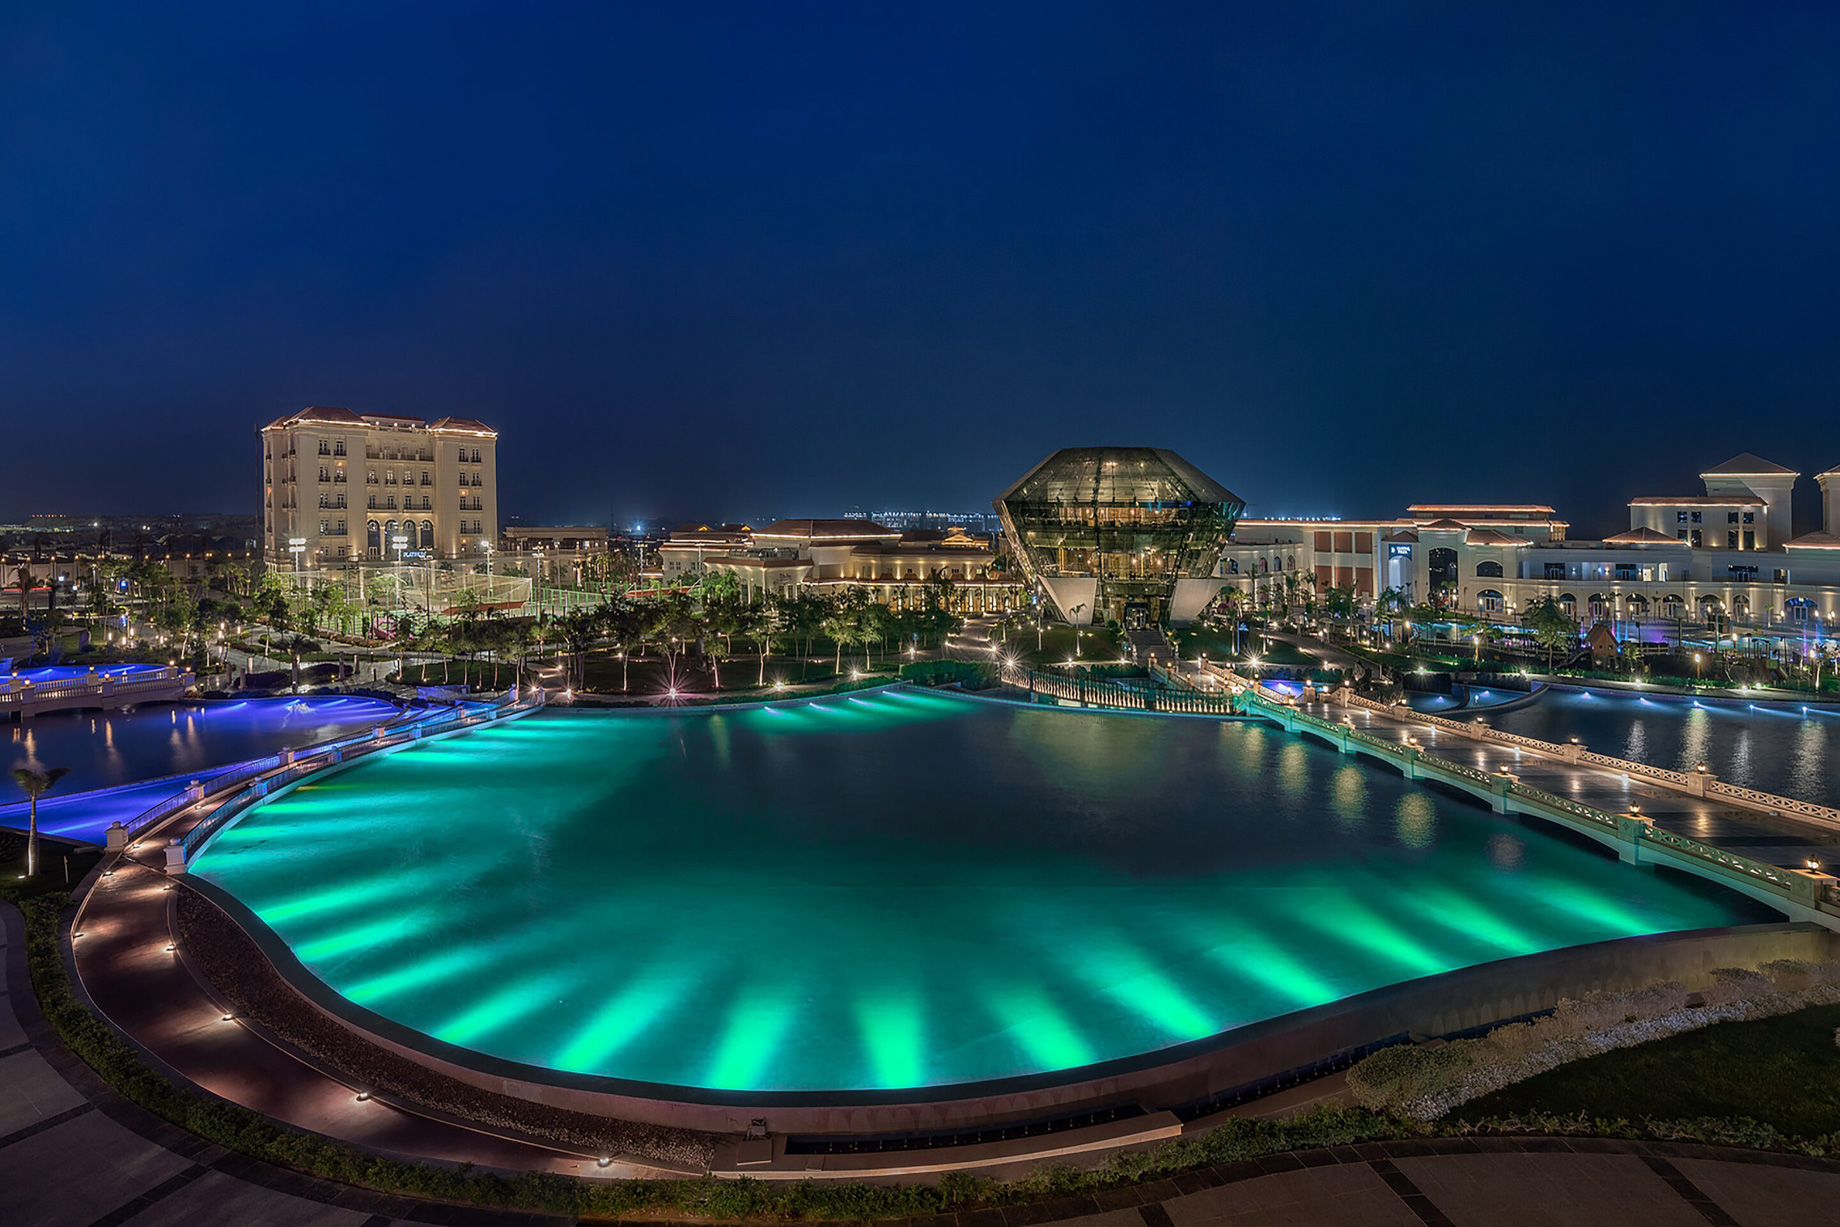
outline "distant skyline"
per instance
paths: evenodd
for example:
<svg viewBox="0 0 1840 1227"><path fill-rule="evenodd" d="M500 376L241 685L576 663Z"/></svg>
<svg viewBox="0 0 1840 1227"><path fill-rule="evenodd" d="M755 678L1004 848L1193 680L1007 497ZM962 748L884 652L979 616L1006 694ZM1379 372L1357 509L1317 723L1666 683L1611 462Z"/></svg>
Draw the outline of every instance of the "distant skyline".
<svg viewBox="0 0 1840 1227"><path fill-rule="evenodd" d="M1698 471L1748 450L1812 475L1840 463L1840 7L1810 3L1751 7L1307 3L1270 7L1082 3L855 7L794 4L617 5L10 6L0 25L0 523L38 512L256 511L258 426L306 404L486 420L500 430L502 511L529 522L824 515L896 505L978 510L1025 469L1063 445L1142 444L1174 448L1248 500L1250 515L1393 516L1414 500L1543 502L1588 536L1624 527L1629 496L1695 492ZM1803 482L1797 529L1814 526L1818 491Z"/></svg>

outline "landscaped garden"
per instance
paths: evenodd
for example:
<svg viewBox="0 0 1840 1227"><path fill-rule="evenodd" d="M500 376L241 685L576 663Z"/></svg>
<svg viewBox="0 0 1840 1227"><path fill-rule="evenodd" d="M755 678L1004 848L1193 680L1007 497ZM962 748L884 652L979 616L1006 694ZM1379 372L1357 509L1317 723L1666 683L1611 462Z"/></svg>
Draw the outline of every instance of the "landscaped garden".
<svg viewBox="0 0 1840 1227"><path fill-rule="evenodd" d="M1629 1121L1748 1117L1790 1136L1813 1139L1840 1133L1840 1005L1825 1005L1754 1021L1730 1022L1572 1062L1467 1103L1457 1110L1459 1120L1541 1114Z"/></svg>

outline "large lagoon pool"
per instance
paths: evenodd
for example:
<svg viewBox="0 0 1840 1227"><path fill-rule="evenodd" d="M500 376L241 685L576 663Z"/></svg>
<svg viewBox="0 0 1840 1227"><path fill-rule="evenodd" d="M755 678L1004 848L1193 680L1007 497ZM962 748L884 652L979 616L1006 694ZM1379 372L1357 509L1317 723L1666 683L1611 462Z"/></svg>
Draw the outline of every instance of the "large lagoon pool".
<svg viewBox="0 0 1840 1227"><path fill-rule="evenodd" d="M897 689L812 703L714 713L545 713L364 762L253 811L209 846L195 869L273 929L312 974L364 1010L452 1045L532 1066L671 1086L739 1090L859 1091L995 1081L1138 1056L1385 985L1501 958L1626 936L1776 919L1775 913L1693 878L1624 866L1598 851L1444 796L1259 723L1058 711Z"/></svg>
<svg viewBox="0 0 1840 1227"><path fill-rule="evenodd" d="M1840 708L1643 695L1620 691L1559 687L1547 689L1531 701L1496 713L1480 707L1460 715L1477 715L1501 730L1555 742L1577 736L1594 751L1670 769L1690 770L1703 761L1720 780L1838 808L1840 802Z"/></svg>

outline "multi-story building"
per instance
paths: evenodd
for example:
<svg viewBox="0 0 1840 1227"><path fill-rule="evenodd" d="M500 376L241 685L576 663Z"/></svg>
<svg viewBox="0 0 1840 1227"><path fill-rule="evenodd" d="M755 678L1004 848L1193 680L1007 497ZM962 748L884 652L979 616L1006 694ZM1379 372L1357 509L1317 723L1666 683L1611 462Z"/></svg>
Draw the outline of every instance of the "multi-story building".
<svg viewBox="0 0 1840 1227"><path fill-rule="evenodd" d="M1248 520L1238 523L1233 541L1222 553L1219 577L1256 604L1293 605L1304 587L1351 589L1370 606L1388 588L1407 604L1439 600L1446 608L1491 620L1514 622L1530 603L1549 597L1586 626L1606 622L1623 634L1661 636L1666 624L1729 624L1755 630L1822 635L1840 614L1840 467L1815 478L1826 498L1823 530L1792 537L1792 495L1798 473L1747 453L1701 474L1704 495L1644 496L1629 501L1630 529L1598 541L1568 540L1566 523L1545 506L1414 505L1403 518L1370 521Z"/></svg>
<svg viewBox="0 0 1840 1227"><path fill-rule="evenodd" d="M702 572L733 574L750 600L757 595L785 596L807 588L827 593L853 587L866 590L874 601L895 608L917 607L940 594L955 612L971 615L1005 612L1023 604L1025 590L1020 577L997 568L997 555L990 538L957 530L896 530L864 519L796 519L778 521L757 530L739 524L717 528L698 524L681 525L658 549L659 576L670 584Z"/></svg>
<svg viewBox="0 0 1840 1227"><path fill-rule="evenodd" d="M391 561L410 556L450 559L484 557L499 533L496 487L496 431L475 420L448 416L429 422L413 417L313 406L278 419L261 429L263 502L261 550L272 564L313 566L354 561Z"/></svg>

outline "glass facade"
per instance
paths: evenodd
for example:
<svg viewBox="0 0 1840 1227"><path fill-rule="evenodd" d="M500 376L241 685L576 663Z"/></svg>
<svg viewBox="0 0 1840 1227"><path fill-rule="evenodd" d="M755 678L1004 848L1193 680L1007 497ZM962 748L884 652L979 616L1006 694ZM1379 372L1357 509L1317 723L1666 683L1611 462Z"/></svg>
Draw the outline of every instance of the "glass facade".
<svg viewBox="0 0 1840 1227"><path fill-rule="evenodd" d="M1177 580L1213 576L1220 554L1244 508L1243 501L1170 450L1145 448L1070 448L1053 453L993 502L1007 539L1029 578L1046 592L1062 617L1072 621L1166 621Z"/></svg>

